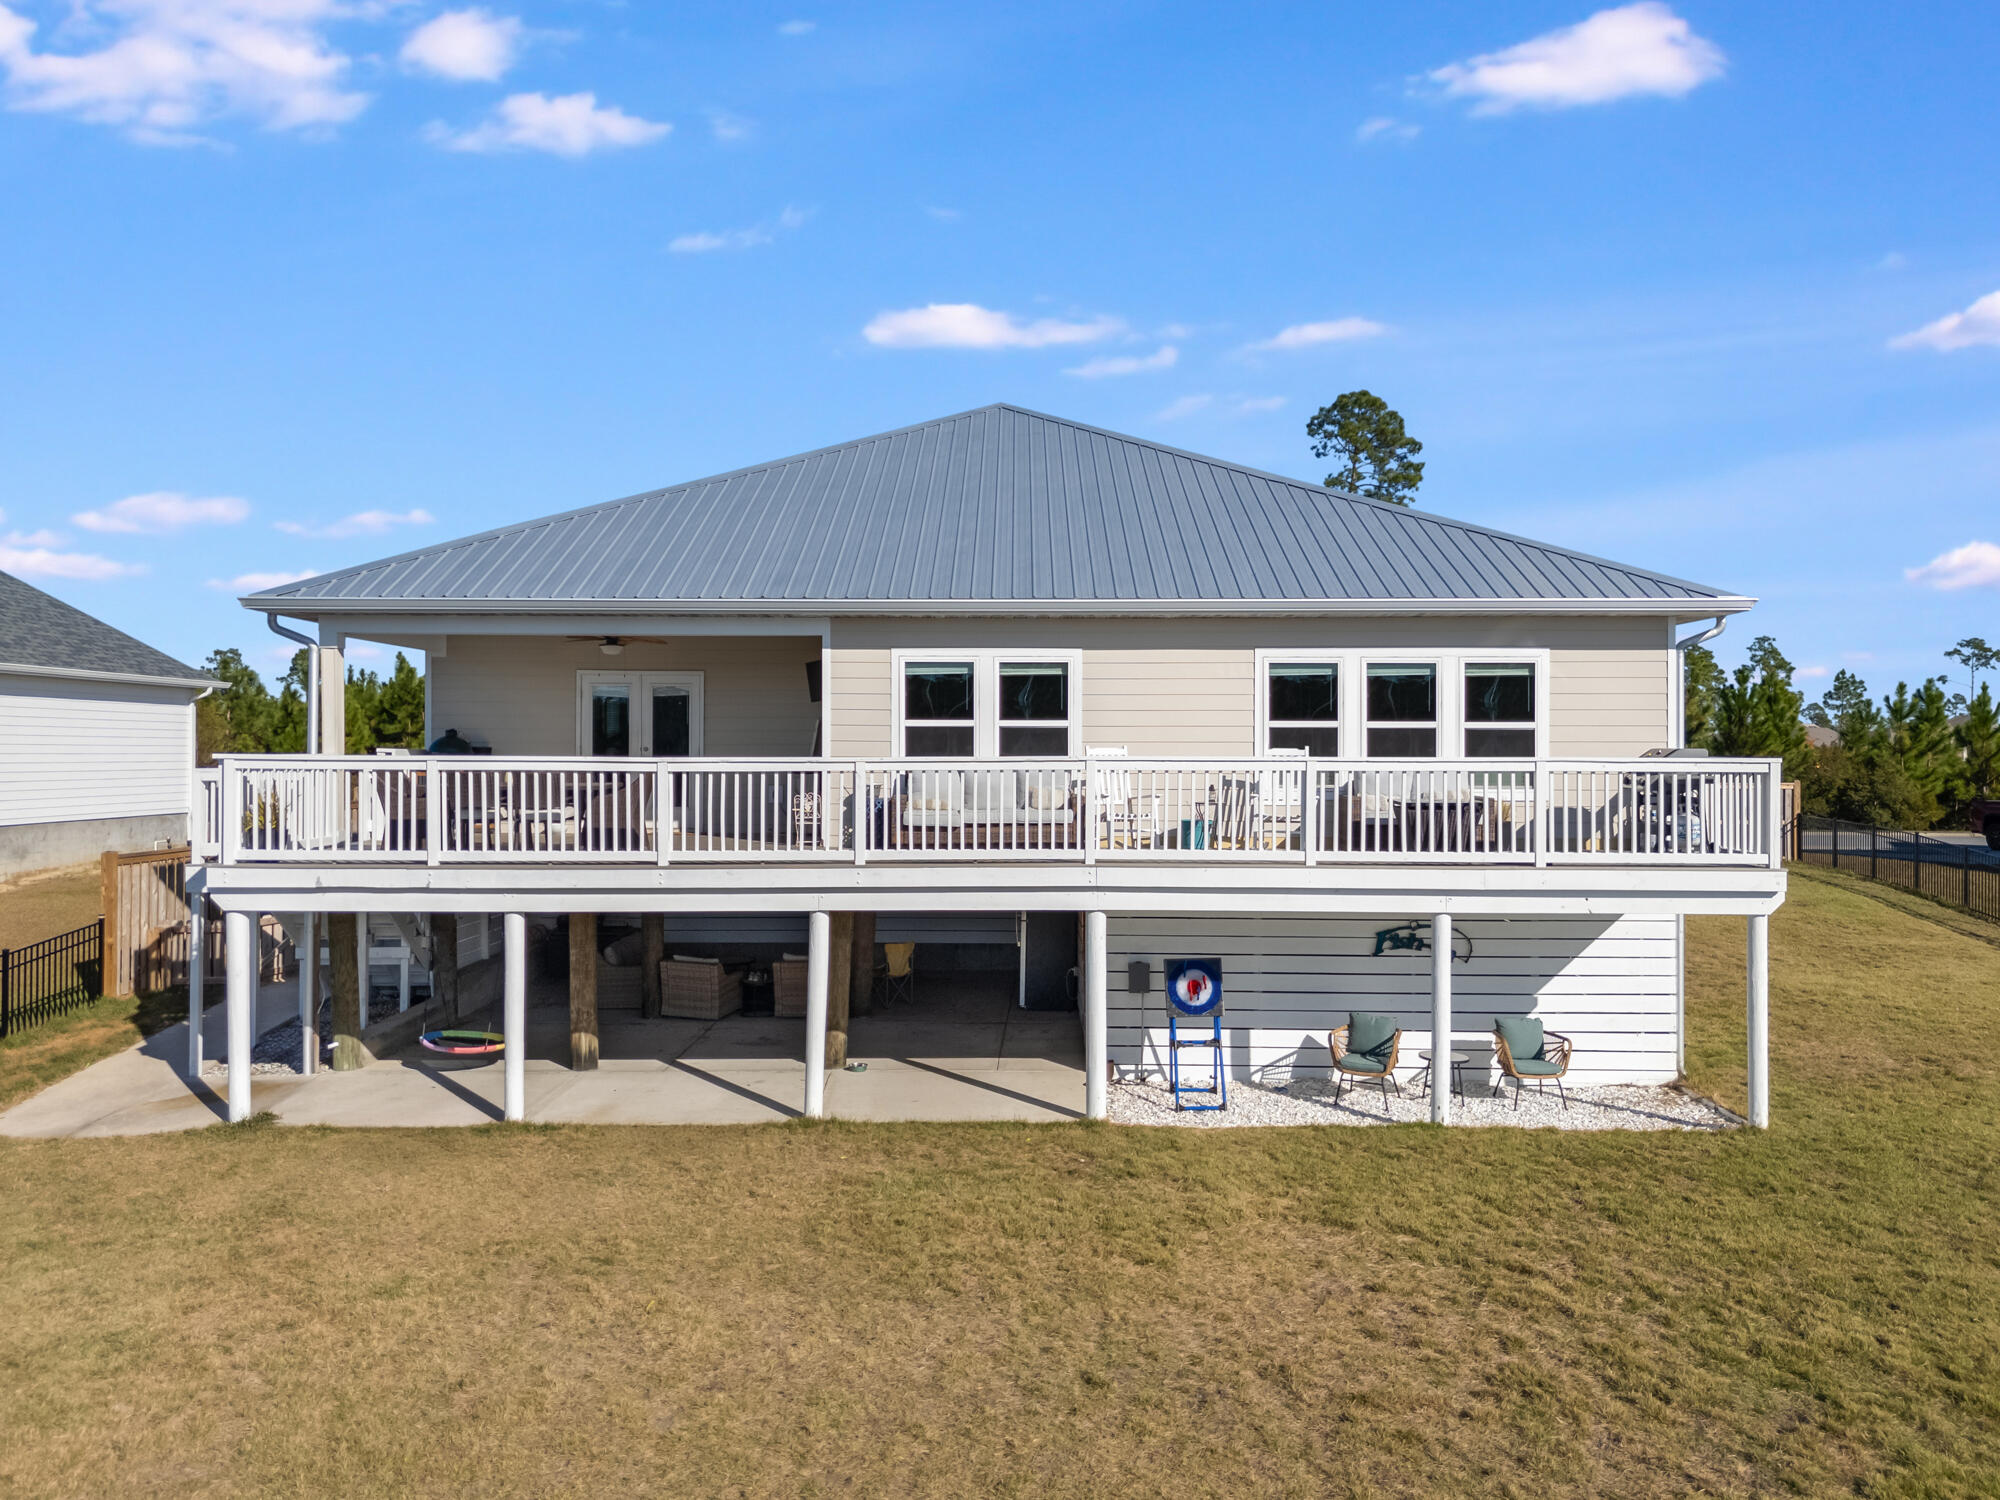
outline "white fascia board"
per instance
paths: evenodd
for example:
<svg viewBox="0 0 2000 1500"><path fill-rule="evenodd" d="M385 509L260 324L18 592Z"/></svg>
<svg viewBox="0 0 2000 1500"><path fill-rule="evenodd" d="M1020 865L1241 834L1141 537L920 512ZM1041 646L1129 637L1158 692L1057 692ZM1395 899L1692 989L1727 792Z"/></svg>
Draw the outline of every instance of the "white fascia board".
<svg viewBox="0 0 2000 1500"><path fill-rule="evenodd" d="M422 642L455 636L592 636L665 633L682 636L823 636L830 631L830 619L824 614L709 614L677 616L654 613L444 613L412 614L400 606L385 612L317 609L302 615L340 629L349 637L425 649ZM280 613L300 616L300 610L288 608Z"/></svg>
<svg viewBox="0 0 2000 1500"><path fill-rule="evenodd" d="M1069 911L1175 914L1287 912L1410 916L1441 912L1463 915L1768 914L1784 901L1788 876L1766 868L1648 869L1493 869L1386 867L1194 869L1152 866L976 867L880 863L807 869L697 865L584 869L494 868L207 866L201 873L206 892L223 910L296 910L528 912Z"/></svg>
<svg viewBox="0 0 2000 1500"><path fill-rule="evenodd" d="M225 686L222 681L205 678L180 678L137 673L130 673L0 662L0 674L97 682L183 688L199 693Z"/></svg>
<svg viewBox="0 0 2000 1500"><path fill-rule="evenodd" d="M1734 614L1751 609L1758 602L1751 597L1515 599L1447 598L1416 599L1132 600L1081 599L720 601L688 600L358 600L336 599L269 600L248 595L240 600L247 608L313 618L387 616L378 628L415 628L404 622L421 618L424 629L438 631L437 615L464 618L557 616L567 622L607 622L655 616L820 619L843 617L955 618L964 616L1209 618L1318 617L1329 615L1420 616L1455 615L1665 616L1683 620ZM469 632L467 624L448 627L453 634ZM576 614L584 607L612 613Z"/></svg>

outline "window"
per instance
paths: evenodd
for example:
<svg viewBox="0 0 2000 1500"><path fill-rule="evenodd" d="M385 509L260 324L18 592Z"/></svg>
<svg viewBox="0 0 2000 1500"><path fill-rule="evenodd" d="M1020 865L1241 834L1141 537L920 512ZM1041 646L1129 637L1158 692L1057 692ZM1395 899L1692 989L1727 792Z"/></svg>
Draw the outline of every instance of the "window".
<svg viewBox="0 0 2000 1500"><path fill-rule="evenodd" d="M947 663L907 663L904 670L904 755L916 757L972 756L976 753L975 668L971 662Z"/></svg>
<svg viewBox="0 0 2000 1500"><path fill-rule="evenodd" d="M1302 750L1317 757L1339 755L1339 668L1335 663L1285 663L1270 663L1267 668L1267 750Z"/></svg>
<svg viewBox="0 0 2000 1500"><path fill-rule="evenodd" d="M1464 669L1464 754L1468 757L1502 757L1531 758L1535 753L1535 668L1527 663L1487 664L1467 664Z"/></svg>
<svg viewBox="0 0 2000 1500"><path fill-rule="evenodd" d="M998 667L998 749L1001 756L1034 756L1063 757L1069 753L1069 700L1067 667L1061 663L1002 663Z"/></svg>
<svg viewBox="0 0 2000 1500"><path fill-rule="evenodd" d="M625 756L631 754L631 689L627 683L597 683L591 690L590 754L594 756Z"/></svg>
<svg viewBox="0 0 2000 1500"><path fill-rule="evenodd" d="M1437 753L1437 667L1433 664L1369 663L1366 669L1366 744L1369 757L1434 757Z"/></svg>

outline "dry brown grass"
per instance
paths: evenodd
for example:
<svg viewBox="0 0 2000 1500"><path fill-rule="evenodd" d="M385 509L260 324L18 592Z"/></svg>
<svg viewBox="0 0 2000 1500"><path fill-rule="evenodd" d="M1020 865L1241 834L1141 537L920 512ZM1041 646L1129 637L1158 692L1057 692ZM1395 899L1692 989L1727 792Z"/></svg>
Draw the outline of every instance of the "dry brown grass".
<svg viewBox="0 0 2000 1500"><path fill-rule="evenodd" d="M1589 1136L1490 1130L1145 1131L1073 1125L324 1132L251 1126L132 1141L0 1143L0 1360L9 1407L0 1428L0 1490L31 1494L1091 1494L2000 1494L2000 1290L1994 1162L2000 1143L2000 992L1989 944L1805 875L1774 932L1774 1130L1766 1134ZM1741 922L1692 922L1694 1078L1741 1104Z"/></svg>
<svg viewBox="0 0 2000 1500"><path fill-rule="evenodd" d="M26 875L0 882L0 947L18 947L65 933L96 919L102 912L100 871L96 865L84 865Z"/></svg>

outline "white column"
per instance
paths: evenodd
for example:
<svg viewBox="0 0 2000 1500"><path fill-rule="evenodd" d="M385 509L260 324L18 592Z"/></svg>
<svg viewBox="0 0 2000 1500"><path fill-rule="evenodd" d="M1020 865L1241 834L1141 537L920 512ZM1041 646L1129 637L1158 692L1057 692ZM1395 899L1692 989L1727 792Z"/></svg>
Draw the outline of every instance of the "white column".
<svg viewBox="0 0 2000 1500"><path fill-rule="evenodd" d="M1083 1008L1085 1087L1085 1114L1088 1119L1105 1119L1108 1114L1107 940L1107 915L1100 910L1085 913L1085 936Z"/></svg>
<svg viewBox="0 0 2000 1500"><path fill-rule="evenodd" d="M1449 1123L1451 1102L1452 1001L1451 992L1451 966L1453 959L1452 917L1448 914L1440 913L1433 916L1431 926L1432 967L1431 1056L1430 1098L1432 1123L1443 1125Z"/></svg>
<svg viewBox="0 0 2000 1500"><path fill-rule="evenodd" d="M317 1027L319 964L317 914L308 912L302 915L298 933L299 989L300 1022L302 1035L302 1074L311 1077L316 1070L319 1050Z"/></svg>
<svg viewBox="0 0 2000 1500"><path fill-rule="evenodd" d="M824 910L809 913L808 972L807 977L804 1114L815 1119L824 1116L826 1026L829 1004L830 918Z"/></svg>
<svg viewBox="0 0 2000 1500"><path fill-rule="evenodd" d="M188 954L189 973L188 984L189 1028L186 1075L191 1080L199 1079L203 1064L203 1030L205 991L203 983L203 973L206 961L203 949L205 895L197 894L190 898L191 909Z"/></svg>
<svg viewBox="0 0 2000 1500"><path fill-rule="evenodd" d="M522 1122L525 1118L525 1060L526 930L524 913L508 912L503 917L503 1018L504 1119Z"/></svg>
<svg viewBox="0 0 2000 1500"><path fill-rule="evenodd" d="M1749 1120L1754 1127L1767 1128L1769 1124L1769 1065L1768 916L1759 915L1748 918L1747 972Z"/></svg>
<svg viewBox="0 0 2000 1500"><path fill-rule="evenodd" d="M345 754L345 689L344 634L322 628L319 653L321 698L319 724L321 742L319 753L338 756Z"/></svg>
<svg viewBox="0 0 2000 1500"><path fill-rule="evenodd" d="M225 917L226 1004L228 1051L227 1100L229 1121L233 1123L248 1119L251 1113L251 1057L257 969L257 928L249 913L229 911Z"/></svg>

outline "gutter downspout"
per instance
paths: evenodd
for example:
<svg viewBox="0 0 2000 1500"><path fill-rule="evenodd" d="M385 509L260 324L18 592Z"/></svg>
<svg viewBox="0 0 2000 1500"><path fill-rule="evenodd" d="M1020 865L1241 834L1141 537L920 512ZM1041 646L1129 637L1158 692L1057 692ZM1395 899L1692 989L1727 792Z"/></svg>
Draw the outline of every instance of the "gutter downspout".
<svg viewBox="0 0 2000 1500"><path fill-rule="evenodd" d="M1684 747L1686 736L1685 713L1685 673L1686 651L1719 636L1726 629L1727 617L1717 616L1709 628L1685 639L1674 642L1676 670L1676 687L1673 712L1675 729L1672 742L1678 747Z"/></svg>
<svg viewBox="0 0 2000 1500"><path fill-rule="evenodd" d="M307 648L309 665L307 742L306 751L308 755L319 755L320 665L318 644L307 636L280 623L276 613L267 613L267 626L274 633Z"/></svg>

